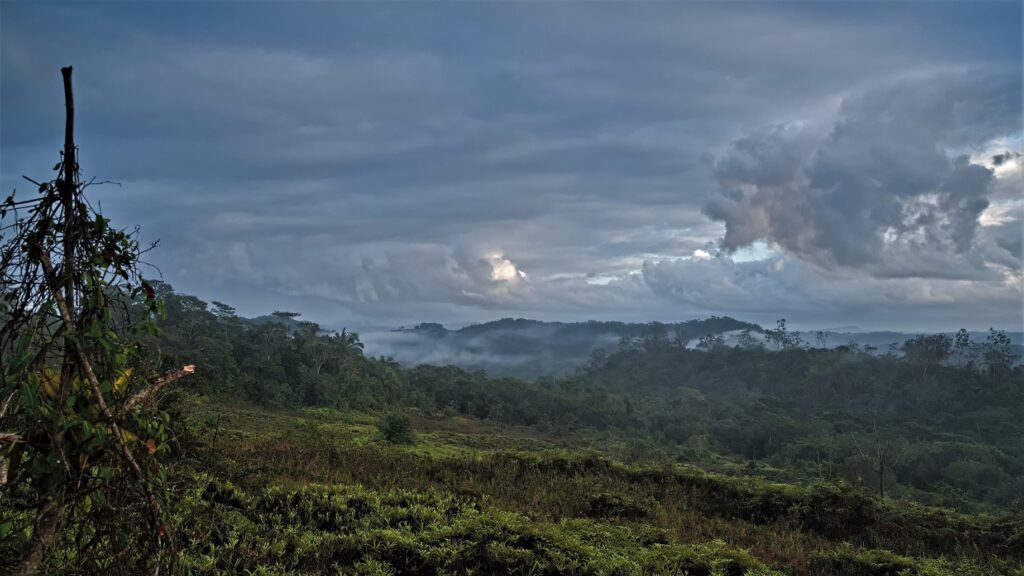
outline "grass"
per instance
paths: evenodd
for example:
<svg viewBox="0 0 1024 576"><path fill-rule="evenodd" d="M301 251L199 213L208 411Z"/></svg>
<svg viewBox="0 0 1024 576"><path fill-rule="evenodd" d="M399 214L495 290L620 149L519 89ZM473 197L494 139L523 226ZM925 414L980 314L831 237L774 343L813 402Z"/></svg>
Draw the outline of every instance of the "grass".
<svg viewBox="0 0 1024 576"><path fill-rule="evenodd" d="M715 474L680 465L627 465L607 457L584 433L561 440L542 431L463 418L410 414L416 441L410 445L393 445L380 438L378 415L328 410L270 411L234 404L216 404L192 399L182 409L192 435L182 439L185 456L174 468L179 487L176 511L196 533L183 535L182 564L191 573L487 574L496 573L529 574L1024 574L1024 519L1019 516L999 519L878 500L849 487L828 485L806 487Z"/></svg>
<svg viewBox="0 0 1024 576"><path fill-rule="evenodd" d="M195 484L178 505L189 531L185 539L193 544L182 553L182 566L192 574L215 574L223 571L302 574L454 574L459 573L502 574L774 574L748 554L716 542L705 545L684 545L670 542L664 531L642 527L617 526L586 519L568 519L555 523L536 522L523 515L497 509L447 492L395 490L379 491L351 485L310 485L299 489L269 488L253 493L204 475L197 475Z"/></svg>

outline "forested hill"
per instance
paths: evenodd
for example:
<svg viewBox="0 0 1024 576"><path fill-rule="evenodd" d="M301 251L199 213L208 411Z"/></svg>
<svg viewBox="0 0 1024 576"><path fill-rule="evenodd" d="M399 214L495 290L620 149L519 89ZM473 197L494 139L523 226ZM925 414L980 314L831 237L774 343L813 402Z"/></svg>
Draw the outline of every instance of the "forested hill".
<svg viewBox="0 0 1024 576"><path fill-rule="evenodd" d="M529 378L566 375L585 364L595 350L614 351L623 341L648 337L694 345L704 336L746 330L756 333L762 331L758 325L726 317L711 317L706 319L672 323L634 323L593 321L569 323L507 318L451 330L439 323L428 323L387 332L371 332L362 335L369 354L390 356L406 367L424 364L445 365L452 364L468 370L484 370L490 375Z"/></svg>
<svg viewBox="0 0 1024 576"><path fill-rule="evenodd" d="M794 480L803 474L873 485L880 492L947 506L973 508L972 500L1009 508L1024 505L1024 368L1005 334L993 330L983 343L971 343L960 352L947 335L920 336L906 340L897 352L875 355L849 345L826 350L792 346L779 351L721 345L698 351L638 344L598 360L566 381L566 387L586 390L591 394L618 394L628 399L632 413L647 413L651 419L650 432L660 438L662 447L674 446L687 458L702 459L717 454L765 465L761 473L781 473L780 479Z"/></svg>
<svg viewBox="0 0 1024 576"><path fill-rule="evenodd" d="M594 354L610 354L633 343L647 340L662 341L691 348L716 344L721 334L723 343L729 346L767 344L766 337L779 327L767 331L758 325L727 317L712 317L705 319L674 323L635 323L591 321L574 323L548 322L511 317L451 330L440 323L423 323L411 328L359 333L369 355L390 357L405 367L421 365L454 365L470 371L482 370L493 376L507 376L530 379L546 376L560 377L570 374L588 363ZM802 346L820 348L854 347L871 355L901 354L902 343L919 335L903 332L866 332L841 329L787 333ZM1008 332L1010 350L1017 355L1024 353L1024 333ZM278 321L295 328L299 322L279 314L257 318L254 322ZM986 339L988 333L966 332L960 336L978 342ZM969 356L979 362L978 347L958 351L959 356ZM951 343L958 335L948 332Z"/></svg>
<svg viewBox="0 0 1024 576"><path fill-rule="evenodd" d="M449 366L404 367L390 359L369 357L355 333L325 333L316 323L300 321L254 323L238 318L229 306L180 295L160 285L167 315L157 342L166 367L196 363L193 390L215 397L243 399L268 407L316 406L363 411L408 410L488 421L589 438L587 444L620 458L698 463L716 470L765 476L785 481L841 480L878 490L886 495L967 510L1005 510L1020 506L1024 487L1024 368L1008 336L993 330L985 340L957 340L945 334L909 338L894 352L870 353L859 347L814 348L781 325L758 338L741 330L735 345L715 335L702 336L697 347L687 347L663 325L650 325L617 343L612 351L592 354L580 368L566 377L527 381ZM444 330L441 326L421 326L418 330ZM533 325L527 321L505 321L509 324ZM736 321L713 319L724 326Z"/></svg>
<svg viewBox="0 0 1024 576"><path fill-rule="evenodd" d="M159 417L147 418L133 437L169 429L167 449L140 448L167 462L166 501L182 573L197 574L667 574L920 576L1022 574L1024 553L1024 369L1007 334L993 330L983 339L935 334L909 338L892 351L868 351L860 346L815 347L779 324L758 334L742 329L729 340L708 332L688 346L703 324L676 338L673 325L632 326L609 351L594 354L567 376L529 381L450 366L407 366L365 353L357 334L333 332L284 312L261 321L242 319L228 305L174 293L167 284L155 284L153 296L123 303L129 317L164 310L158 329L138 343L160 372L195 363L194 375L161 392ZM0 517L0 573L9 573L28 545L11 526L32 520L25 508L12 507L12 521ZM86 562L89 569L48 573L108 574L111 551L71 555L78 540L64 539L54 563ZM430 325L417 327L445 338L490 331L486 326L453 331ZM540 323L512 319L495 323L505 328L550 328ZM142 518L117 510L116 526L139 526ZM130 476L110 479L111 493L120 498ZM607 324L560 327L607 333ZM22 505L32 493L23 490L9 500ZM722 331L734 320L712 319Z"/></svg>

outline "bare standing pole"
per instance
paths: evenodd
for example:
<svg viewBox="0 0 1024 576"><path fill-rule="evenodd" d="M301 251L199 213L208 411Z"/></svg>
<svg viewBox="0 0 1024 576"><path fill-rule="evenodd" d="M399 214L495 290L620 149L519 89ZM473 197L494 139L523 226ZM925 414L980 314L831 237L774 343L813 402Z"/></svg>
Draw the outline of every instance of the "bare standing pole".
<svg viewBox="0 0 1024 576"><path fill-rule="evenodd" d="M61 68L63 83L66 114L62 170L62 177L59 182L61 201L64 214L63 245L63 278L59 281L63 282L64 299L69 309L73 323L76 312L76 300L74 292L75 274L74 265L76 246L75 218L78 169L76 147L74 141L74 102L72 84L72 66ZM63 358L60 397L62 410L73 379L72 368L75 363L74 351L66 341Z"/></svg>
<svg viewBox="0 0 1024 576"><path fill-rule="evenodd" d="M65 170L65 184L74 184L73 180L74 176L77 172L77 166L75 157L74 134L74 108L72 84L72 73L73 69L70 65L61 69L63 80L66 113L65 134L64 154Z"/></svg>
<svg viewBox="0 0 1024 576"><path fill-rule="evenodd" d="M74 254L76 249L75 210L78 170L74 140L74 108L72 84L72 66L61 68L63 81L66 115L63 157L57 184L64 216L62 278L53 280L63 283L64 301L69 303L70 313L74 314L75 307L74 280ZM58 528L63 497L63 490L56 498L43 502L38 510L33 529L30 550L20 567L19 576L34 576L52 545ZM59 405L62 412L74 377L73 371L76 360L74 347L65 339L61 372L60 401ZM50 431L54 438L63 438L63 431L55 427ZM73 333L72 325L67 325L68 333ZM61 288L54 285L53 290L57 291Z"/></svg>
<svg viewBox="0 0 1024 576"><path fill-rule="evenodd" d="M159 469L156 459L139 461L121 428L122 422L130 422L133 409L148 402L168 384L194 372L191 364L134 387L126 399L104 392L101 379L120 366L120 360L110 361L110 341L91 334L111 323L104 314L112 304L107 292L128 297L136 282L151 290L136 270L140 250L131 235L106 229L106 221L85 202L74 134L74 104L71 67L61 68L66 113L65 138L55 178L39 185L39 197L27 218L19 219L15 237L0 245L4 281L12 283L16 292L23 291L12 319L4 315L0 340L9 347L11 332L25 331L39 348L32 360L17 369L16 391L31 390L31 377L49 368L52 362L62 361L59 399L47 391L44 405L28 404L26 424L32 435L32 446L18 433L0 433L0 442L58 457L62 468L53 470L52 482L40 483L35 512L25 555L16 573L20 576L36 576L42 566L47 571L53 547L73 546L68 554L86 554L77 540L58 540L65 518L69 529L78 529L77 521L90 522L100 517L78 515L75 511L85 493L82 482L101 460L88 462L95 454L122 455L115 465L133 476L148 507L151 549L136 551L156 576L165 564L173 566L174 542L164 518L156 480ZM99 447L84 447L67 433L78 422L111 432ZM104 282L102 275L113 270L125 281ZM6 413L13 394L0 402L0 413ZM151 456L157 451L152 440L144 445ZM68 556L59 555L53 559L54 569ZM81 402L88 402L90 410L75 411ZM111 260L106 259L107 244L113 244ZM9 198L0 207L17 205ZM122 529L112 522L103 528ZM18 455L15 464L27 466ZM91 258L102 251L104 260ZM6 456L0 466L8 467ZM54 304L60 318L54 318Z"/></svg>
<svg viewBox="0 0 1024 576"><path fill-rule="evenodd" d="M74 104L72 84L72 67L68 66L61 69L63 81L66 114L64 147L63 154L63 177L61 181L61 196L65 217L64 240L64 266L65 300L73 310L74 306L73 281L73 263L75 246L74 237L74 197L77 190L77 179L78 169L74 139Z"/></svg>

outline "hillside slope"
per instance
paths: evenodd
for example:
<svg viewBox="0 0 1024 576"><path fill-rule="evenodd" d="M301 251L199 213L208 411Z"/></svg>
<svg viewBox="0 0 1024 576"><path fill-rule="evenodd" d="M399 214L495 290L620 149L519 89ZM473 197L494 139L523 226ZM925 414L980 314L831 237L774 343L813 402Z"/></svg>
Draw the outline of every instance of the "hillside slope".
<svg viewBox="0 0 1024 576"><path fill-rule="evenodd" d="M1020 573L1024 548L1024 519L964 515L905 504L881 503L852 488L826 484L803 488L745 478L728 478L681 466L627 466L590 452L557 450L541 436L464 420L458 433L444 420L418 420L415 445L393 445L380 438L374 415L318 409L270 412L247 406L192 400L181 405L193 431L183 442L185 455L174 469L183 486L175 510L182 520L181 563L193 574L213 574L228 570L260 573L423 574L507 573L512 574L825 574L904 575Z"/></svg>

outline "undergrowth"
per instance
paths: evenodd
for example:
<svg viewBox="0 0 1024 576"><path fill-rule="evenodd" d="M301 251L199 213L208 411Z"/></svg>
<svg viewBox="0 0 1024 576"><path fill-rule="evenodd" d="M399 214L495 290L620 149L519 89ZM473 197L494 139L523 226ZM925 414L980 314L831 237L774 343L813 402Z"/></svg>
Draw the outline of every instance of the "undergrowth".
<svg viewBox="0 0 1024 576"><path fill-rule="evenodd" d="M242 406L190 402L182 409L192 432L180 440L184 455L175 468L179 497L174 511L187 529L179 534L181 566L189 573L426 574L848 574L853 575L1024 574L1024 519L1020 515L996 518L876 499L848 486L822 484L807 488L753 478L726 477L683 466L630 466L593 452L475 448L481 441L456 442L463 436L419 434L415 445L394 445L381 438L374 415L321 410L274 412ZM523 438L522 446L536 448L538 439Z"/></svg>

